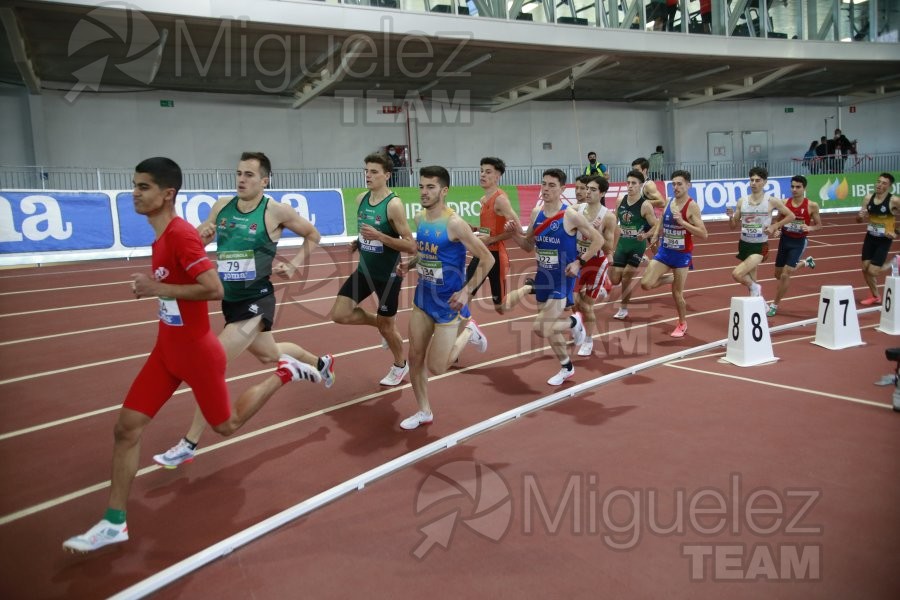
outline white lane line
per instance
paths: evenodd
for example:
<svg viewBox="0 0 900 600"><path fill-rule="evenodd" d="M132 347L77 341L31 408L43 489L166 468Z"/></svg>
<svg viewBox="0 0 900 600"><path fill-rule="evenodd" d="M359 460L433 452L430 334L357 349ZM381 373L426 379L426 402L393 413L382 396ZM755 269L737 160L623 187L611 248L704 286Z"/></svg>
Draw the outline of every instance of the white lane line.
<svg viewBox="0 0 900 600"><path fill-rule="evenodd" d="M148 298L137 299L131 298L129 299L88 304L66 306L13 313L0 313L0 318L17 317L61 311L92 308L134 302L142 302L156 299ZM282 282L275 283L274 286L285 285L315 283L330 281L335 278L325 278L300 281ZM336 296L330 296L301 300L294 300L280 303L279 305L299 304L332 299ZM733 270L732 265L722 267L715 267L701 268L694 271L696 273L710 272L728 269ZM694 256L695 261L705 258L727 256L732 256L732 252ZM857 254L818 258L822 261L856 257ZM815 275L822 275L843 273L855 271L849 270L825 272L821 271ZM535 259L528 257L523 259L511 259L510 262L532 260ZM415 289L415 284L401 287L401 290ZM210 311L210 314L217 314L221 311ZM512 278L515 274L510 273L507 277ZM760 281L770 281L768 278ZM58 335L70 335L68 334L54 334ZM524 272L518 275L528 274ZM13 342L3 342L8 344Z"/></svg>
<svg viewBox="0 0 900 600"><path fill-rule="evenodd" d="M864 405L882 408L891 408L891 405L886 403L879 403L867 400L841 395L793 386L775 383L752 378L717 372L698 369L677 364L670 363L663 366L680 369L692 372L742 381L759 385L771 387L818 396L826 397Z"/></svg>
<svg viewBox="0 0 900 600"><path fill-rule="evenodd" d="M0 381L0 385L12 383L93 367L143 357L149 354L142 354L129 357L108 360L95 363L88 363L51 371L40 372ZM696 292L729 287L740 287L735 282L723 284L685 289L686 293ZM275 330L275 333L298 330L331 324L331 320ZM850 270L822 272L799 275L794 275L793 278L813 277L858 271L855 269ZM297 304L322 300L331 299L330 297L285 302L280 305ZM666 291L654 294L642 295L636 298L654 298L667 297L671 294ZM732 269L730 266L704 269L705 271ZM532 318L534 314L530 314L512 319L516 320ZM598 308L611 302L596 303ZM399 312L409 312L411 308L397 310ZM416 286L406 286L401 289L411 289ZM14 342L2 342L0 346L10 344ZM765 282L774 280L765 279L760 281ZM634 298L633 304L640 303ZM218 310L209 314L219 314ZM501 323L507 321L496 321L492 323ZM865 289L862 286L853 290ZM55 334L59 336L68 334ZM479 300L487 300L486 297ZM634 279L639 280L640 276Z"/></svg>
<svg viewBox="0 0 900 600"><path fill-rule="evenodd" d="M202 454L291 425L344 408L349 407L400 390L410 389L410 384L404 384L334 405L244 434L233 436L217 443L202 447L197 453ZM0 518L0 526L5 524L110 486L110 481L105 481L10 514ZM536 353L549 352L551 347L548 345L504 356L451 371L442 375L429 377L429 381L443 379ZM8 433L0 436L0 441L9 438L118 409L120 405L113 406L58 421ZM610 338L618 334L628 334L633 330L646 329L658 324L674 321L678 318L674 316L653 322L634 324L594 335L593 339ZM533 317L533 316L511 318L484 324L483 327L498 325ZM729 311L730 307L692 313L688 316L701 316ZM380 349L380 345L362 348L338 354L339 357L370 350ZM231 381L246 378L268 372L266 369L227 379ZM137 476L156 471L160 466L150 466L138 471ZM189 388L180 388L175 394L188 393Z"/></svg>

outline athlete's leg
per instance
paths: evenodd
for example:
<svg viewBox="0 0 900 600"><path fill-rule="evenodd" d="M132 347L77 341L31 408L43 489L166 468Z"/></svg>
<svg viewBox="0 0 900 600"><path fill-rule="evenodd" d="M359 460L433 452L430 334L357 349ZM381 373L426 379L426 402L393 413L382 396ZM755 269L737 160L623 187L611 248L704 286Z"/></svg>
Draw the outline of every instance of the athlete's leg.
<svg viewBox="0 0 900 600"><path fill-rule="evenodd" d="M732 275L735 281L749 287L756 282L756 271L758 266L764 259L763 255L759 254L752 254L746 258L733 270Z"/></svg>
<svg viewBox="0 0 900 600"><path fill-rule="evenodd" d="M686 302L684 298L684 291L689 268L682 268L674 269L672 285L672 294L676 307L680 324L686 324Z"/></svg>
<svg viewBox="0 0 900 600"><path fill-rule="evenodd" d="M431 414L427 391L427 380L426 359L430 343L435 330L435 325L432 319L422 310L414 306L411 313L409 325L409 357L410 381L420 411Z"/></svg>
<svg viewBox="0 0 900 600"><path fill-rule="evenodd" d="M790 282L791 275L795 268L788 265L781 267L776 267L774 275L778 283L775 297L772 303L777 306L786 295Z"/></svg>
<svg viewBox="0 0 900 600"><path fill-rule="evenodd" d="M355 325L365 325L377 327L376 319L376 315L361 308L349 297L338 295L329 314L329 318L336 323L340 324Z"/></svg>
<svg viewBox="0 0 900 600"><path fill-rule="evenodd" d="M114 448L113 452L111 485L108 505L110 509L125 511L131 485L136 474L138 467L140 452L140 441L144 428L152 421L150 417L139 412L123 407L120 411L118 419L114 429Z"/></svg>
<svg viewBox="0 0 900 600"><path fill-rule="evenodd" d="M673 275L669 272L671 268L659 261L653 259L645 270L641 280L641 287L645 290L650 290L673 281Z"/></svg>
<svg viewBox="0 0 900 600"><path fill-rule="evenodd" d="M590 339L596 331L596 318L594 310L595 299L591 297L590 292L581 291L576 296L576 308L581 313L586 335L586 339Z"/></svg>
<svg viewBox="0 0 900 600"><path fill-rule="evenodd" d="M218 337L225 351L226 361L230 363L252 345L261 334L262 324L262 315L251 319L227 324ZM199 406L195 410L191 426L184 437L187 442L196 446L207 426L207 422ZM265 362L277 362L277 354L272 361L262 361Z"/></svg>
<svg viewBox="0 0 900 600"><path fill-rule="evenodd" d="M549 299L541 304L540 302L538 313L534 322L533 330L540 337L547 339L553 351L562 364L569 361L564 334L570 329L569 319L565 314L566 299Z"/></svg>

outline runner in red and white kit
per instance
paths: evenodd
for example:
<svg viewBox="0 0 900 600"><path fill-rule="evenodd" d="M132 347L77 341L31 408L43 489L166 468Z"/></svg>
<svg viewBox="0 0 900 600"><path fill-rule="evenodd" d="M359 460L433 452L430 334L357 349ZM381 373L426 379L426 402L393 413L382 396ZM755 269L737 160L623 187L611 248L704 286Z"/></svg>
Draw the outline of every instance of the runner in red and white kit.
<svg viewBox="0 0 900 600"><path fill-rule="evenodd" d="M815 262L812 255L801 261L801 257L807 246L807 233L821 228L819 205L805 197L807 179L799 174L791 178L791 199L784 204L795 216L795 220L789 222L780 229L781 238L775 262L775 278L778 282L775 298L768 306L767 316L772 317L776 315L779 302L783 299L789 286L791 274L795 269L803 267L815 268Z"/></svg>
<svg viewBox="0 0 900 600"><path fill-rule="evenodd" d="M126 517L126 505L131 484L137 472L142 432L183 381L191 387L201 411L214 430L229 436L248 420L283 384L302 378L321 381L319 372L286 355L279 360L278 369L264 381L243 393L231 409L225 379L226 356L223 347L210 327L207 301L222 299L224 291L214 264L208 258L196 229L175 214L175 200L182 181L181 169L171 158L155 157L141 162L135 169L133 195L135 212L146 216L156 235L152 250L152 278L144 273L133 273L131 286L134 298L157 297L159 320L157 341L148 359L130 388L115 425L112 476L108 507L102 520L85 533L65 540L62 547L71 552L87 552L129 539Z"/></svg>
<svg viewBox="0 0 900 600"><path fill-rule="evenodd" d="M615 213L605 207L605 195L609 188L609 181L605 177L596 176L590 178L586 185L587 200L575 207L604 239L602 250L587 260L581 268L574 288L576 309L581 314L586 334L583 342L577 352L578 356L590 356L593 352L593 335L596 331L596 317L594 311L594 304L598 297L606 296L605 286L609 267L612 263L612 253L617 243L618 229ZM581 233L577 231L576 242L579 255L585 255L592 241L583 237Z"/></svg>

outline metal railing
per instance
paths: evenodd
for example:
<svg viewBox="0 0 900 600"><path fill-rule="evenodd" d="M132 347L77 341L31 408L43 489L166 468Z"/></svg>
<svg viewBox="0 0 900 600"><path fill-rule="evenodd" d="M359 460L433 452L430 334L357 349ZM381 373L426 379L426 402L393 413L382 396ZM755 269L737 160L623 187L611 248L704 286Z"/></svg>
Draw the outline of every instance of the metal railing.
<svg viewBox="0 0 900 600"><path fill-rule="evenodd" d="M690 172L693 180L746 178L750 167L765 166L772 177L831 172L867 172L900 171L900 152L870 155L851 155L845 158L829 159L808 165L800 159L783 159L766 161L694 162L664 162L659 179L667 179L675 169L683 169ZM0 166L0 189L91 190L105 191L131 189L133 173L130 169L91 168L42 166ZM359 188L365 185L363 171L359 168L315 169L280 170L273 173L270 185L271 189L308 189ZM233 190L235 185L234 168L220 169L187 169L183 171L185 190ZM524 185L539 184L543 171L554 165L533 165L529 166L508 166L502 180L503 185ZM452 186L476 186L479 181L479 166L449 168ZM417 183L416 169L404 167L394 174L393 186L398 187ZM628 163L608 164L610 181L623 181L631 167ZM559 167L566 173L570 183L584 171L584 165L567 165Z"/></svg>

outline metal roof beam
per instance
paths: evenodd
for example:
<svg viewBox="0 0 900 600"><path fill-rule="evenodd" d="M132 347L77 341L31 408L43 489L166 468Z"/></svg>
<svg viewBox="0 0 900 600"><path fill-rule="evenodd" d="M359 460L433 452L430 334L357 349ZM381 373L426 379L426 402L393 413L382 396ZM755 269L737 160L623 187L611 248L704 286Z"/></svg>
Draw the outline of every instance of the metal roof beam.
<svg viewBox="0 0 900 600"><path fill-rule="evenodd" d="M768 75L760 79L755 81L753 77L744 77L744 85L716 94L712 87L705 88L703 97L690 97L684 101L677 98L672 99L673 105L676 109L681 108L685 108L744 94L754 91L772 83L791 72L801 65L794 64L777 69Z"/></svg>
<svg viewBox="0 0 900 600"><path fill-rule="evenodd" d="M491 107L491 112L498 112L525 102L532 101L570 86L578 79L590 73L608 57L604 55L583 61L562 72L558 72L554 74L559 78L556 82L548 84L548 79L554 75L551 75L504 92L500 95L494 97L495 105Z"/></svg>
<svg viewBox="0 0 900 600"><path fill-rule="evenodd" d="M0 18L6 31L14 61L29 92L33 95L41 95L41 84L40 79L35 72L21 33L18 20L13 8L1 8L0 13Z"/></svg>
<svg viewBox="0 0 900 600"><path fill-rule="evenodd" d="M346 75L356 60L362 53L362 47L366 44L361 40L356 40L342 57L340 64L332 71L325 69L317 76L312 78L309 83L302 84L302 90L294 92L294 101L292 108L297 109L328 90L334 85L344 79Z"/></svg>

